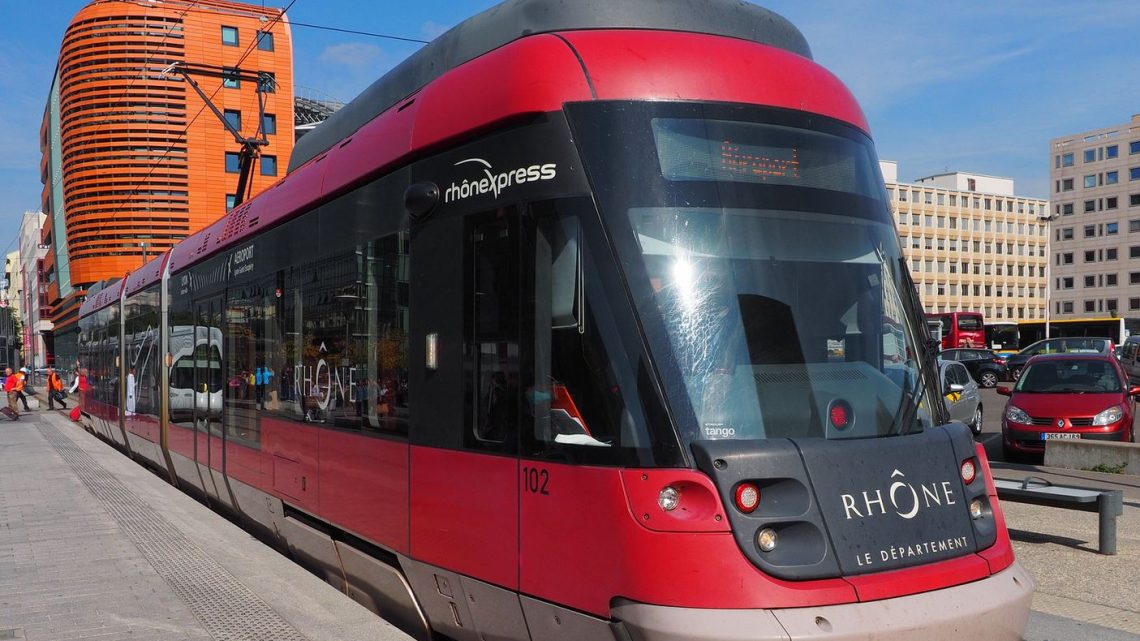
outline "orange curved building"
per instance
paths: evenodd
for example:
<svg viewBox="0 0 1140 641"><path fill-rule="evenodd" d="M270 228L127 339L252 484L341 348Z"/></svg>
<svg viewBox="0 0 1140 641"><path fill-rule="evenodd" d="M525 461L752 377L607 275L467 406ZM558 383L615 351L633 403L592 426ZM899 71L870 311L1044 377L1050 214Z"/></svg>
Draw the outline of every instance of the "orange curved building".
<svg viewBox="0 0 1140 641"><path fill-rule="evenodd" d="M252 137L259 131L258 85L245 74L269 73L262 126L267 142L251 174L253 195L284 175L293 143L293 91L291 37L287 21L281 10L222 0L93 0L75 15L65 33L41 130L43 209L50 221L44 227L43 241L50 249L44 266L55 329L57 360L70 363L78 306L91 283L116 278L223 215L236 194L238 142L183 76L170 70L180 62L206 72L190 76L243 136Z"/></svg>

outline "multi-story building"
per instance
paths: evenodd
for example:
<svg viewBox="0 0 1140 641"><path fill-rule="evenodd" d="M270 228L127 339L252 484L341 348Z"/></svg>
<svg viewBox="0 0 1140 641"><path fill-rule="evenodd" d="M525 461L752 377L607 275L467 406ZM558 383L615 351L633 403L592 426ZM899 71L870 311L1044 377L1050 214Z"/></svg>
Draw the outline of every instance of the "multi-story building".
<svg viewBox="0 0 1140 641"><path fill-rule="evenodd" d="M1140 316L1140 117L1138 113L1127 123L1053 139L1050 143L1050 174L1053 197L1051 230L1052 308L1055 317Z"/></svg>
<svg viewBox="0 0 1140 641"><path fill-rule="evenodd" d="M192 70L189 76L244 138L263 133L266 140L252 174L252 193L257 193L284 175L294 141L291 36L282 10L223 0L93 0L76 14L65 33L41 128L42 209L48 216L41 241L49 247L44 270L59 362L72 362L76 355L77 311L90 284L118 277L223 215L236 199L240 145L178 69ZM259 119L259 89L266 105Z"/></svg>
<svg viewBox="0 0 1140 641"><path fill-rule="evenodd" d="M17 283L22 282L22 274L19 248L7 254L5 262L3 286L0 290L0 368L18 365L20 361L20 354L17 348L21 340L22 332L20 325L20 302L21 292Z"/></svg>
<svg viewBox="0 0 1140 641"><path fill-rule="evenodd" d="M1013 179L960 172L952 172L920 178L910 184L898 181L896 162L883 161L881 165L904 253L926 312L981 311L987 320L1000 319L1014 320L1044 318L1046 306L1046 220L1049 201L1015 195Z"/></svg>
<svg viewBox="0 0 1140 641"><path fill-rule="evenodd" d="M44 264L47 250L41 239L46 216L39 212L26 212L23 216L20 228L19 247L20 276L17 286L20 293L20 318L22 329L22 363L32 368L43 367L52 362L49 356L49 344L45 343L45 335L50 335L53 323L42 314L47 304L47 290L44 274Z"/></svg>

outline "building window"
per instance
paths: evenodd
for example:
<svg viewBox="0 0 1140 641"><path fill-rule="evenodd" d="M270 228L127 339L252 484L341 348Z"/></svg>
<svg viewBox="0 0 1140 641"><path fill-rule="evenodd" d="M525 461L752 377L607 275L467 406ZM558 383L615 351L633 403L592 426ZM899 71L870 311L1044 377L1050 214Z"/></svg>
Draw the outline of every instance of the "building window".
<svg viewBox="0 0 1140 641"><path fill-rule="evenodd" d="M1084 253L1084 262L1086 263L1095 262L1095 250L1086 250ZM1140 248L1136 249L1140 250Z"/></svg>
<svg viewBox="0 0 1140 641"><path fill-rule="evenodd" d="M224 117L226 122L234 129L239 132L242 130L241 119L241 114L239 110L228 110L224 110Z"/></svg>
<svg viewBox="0 0 1140 641"><path fill-rule="evenodd" d="M1118 233L1118 223L1114 222L1110 223L1105 223L1105 235L1114 235Z"/></svg>
<svg viewBox="0 0 1140 641"><path fill-rule="evenodd" d="M1085 200L1084 203L1084 212L1087 213L1095 211L1095 200Z"/></svg>
<svg viewBox="0 0 1140 641"><path fill-rule="evenodd" d="M261 161L260 174L266 176L277 176L277 160L276 156L262 156Z"/></svg>
<svg viewBox="0 0 1140 641"><path fill-rule="evenodd" d="M967 191L976 191L976 179L972 178L967 178Z"/></svg>
<svg viewBox="0 0 1140 641"><path fill-rule="evenodd" d="M230 46L239 46L238 28L230 26L221 26L221 37L223 45Z"/></svg>
<svg viewBox="0 0 1140 641"><path fill-rule="evenodd" d="M234 207L236 202L236 194L227 194L225 198L226 202L225 208L227 212L231 211Z"/></svg>
<svg viewBox="0 0 1140 641"><path fill-rule="evenodd" d="M235 68L225 67L227 68L223 68L223 88L240 88L240 80L239 71Z"/></svg>
<svg viewBox="0 0 1140 641"><path fill-rule="evenodd" d="M1140 246L1130 246L1129 250L1130 252L1130 258L1140 258Z"/></svg>
<svg viewBox="0 0 1140 641"><path fill-rule="evenodd" d="M1064 167L1069 167L1073 166L1074 162L1074 157L1073 153L1066 153L1061 156L1061 165Z"/></svg>
<svg viewBox="0 0 1140 641"><path fill-rule="evenodd" d="M262 132L266 135L274 135L277 133L276 120L276 116L273 114L264 114L262 120Z"/></svg>
<svg viewBox="0 0 1140 641"><path fill-rule="evenodd" d="M1107 210L1116 209L1118 206L1118 197L1109 197L1105 199L1105 209Z"/></svg>
<svg viewBox="0 0 1140 641"><path fill-rule="evenodd" d="M1110 171L1105 173L1105 185L1118 184L1118 171Z"/></svg>
<svg viewBox="0 0 1140 641"><path fill-rule="evenodd" d="M1117 259L1118 252L1117 248L1109 248L1105 250L1105 260L1113 261Z"/></svg>
<svg viewBox="0 0 1140 641"><path fill-rule="evenodd" d="M1061 191L1072 191L1074 188L1074 178L1067 178L1062 180L1062 187Z"/></svg>
<svg viewBox="0 0 1140 641"><path fill-rule="evenodd" d="M1117 279L1117 274L1105 274L1105 286L1115 286L1118 284Z"/></svg>
<svg viewBox="0 0 1140 641"><path fill-rule="evenodd" d="M259 31L257 34L257 49L264 51L274 51L274 43L273 34L269 32L263 32Z"/></svg>
<svg viewBox="0 0 1140 641"><path fill-rule="evenodd" d="M240 169L240 162L239 153L235 152L225 152L225 171L228 173L238 173Z"/></svg>
<svg viewBox="0 0 1140 641"><path fill-rule="evenodd" d="M957 196L952 194L951 194L949 198L949 204L952 208L957 206Z"/></svg>
<svg viewBox="0 0 1140 641"><path fill-rule="evenodd" d="M1074 207L1073 203L1066 203L1061 206L1062 215L1072 215L1074 212Z"/></svg>
<svg viewBox="0 0 1140 641"><path fill-rule="evenodd" d="M276 84L275 75L271 72L261 72L259 75L259 90L265 93L276 93Z"/></svg>
<svg viewBox="0 0 1140 641"><path fill-rule="evenodd" d="M1083 180L1084 188L1092 188L1096 187L1096 175L1086 175Z"/></svg>
<svg viewBox="0 0 1140 641"><path fill-rule="evenodd" d="M1072 252L1067 252L1059 255L1059 264L1063 264L1067 265L1069 264L1073 264L1074 260L1074 256Z"/></svg>
<svg viewBox="0 0 1140 641"><path fill-rule="evenodd" d="M1114 312L1118 311L1118 299L1112 298L1114 299L1105 299L1105 310L1109 312Z"/></svg>
<svg viewBox="0 0 1140 641"><path fill-rule="evenodd" d="M1084 303L1084 312L1095 312L1095 301L1091 300L1085 300Z"/></svg>
<svg viewBox="0 0 1140 641"><path fill-rule="evenodd" d="M1062 289L1072 289L1074 286L1074 277L1063 277L1061 280Z"/></svg>
<svg viewBox="0 0 1140 641"><path fill-rule="evenodd" d="M1105 155L1107 159L1113 159L1118 157L1118 145L1112 145L1105 148Z"/></svg>
<svg viewBox="0 0 1140 641"><path fill-rule="evenodd" d="M1140 232L1140 220L1129 220L1129 229L1130 233Z"/></svg>
<svg viewBox="0 0 1140 641"><path fill-rule="evenodd" d="M1083 154L1084 162L1087 163L1094 162L1096 158L1096 149L1086 149Z"/></svg>
<svg viewBox="0 0 1140 641"><path fill-rule="evenodd" d="M1131 207L1140 206L1140 194L1130 194L1129 201L1129 206Z"/></svg>
<svg viewBox="0 0 1140 641"><path fill-rule="evenodd" d="M1095 275L1086 275L1084 278L1084 288L1091 288L1095 287Z"/></svg>
<svg viewBox="0 0 1140 641"><path fill-rule="evenodd" d="M899 201L902 202L906 202L907 200L907 191L904 189L900 189L899 192Z"/></svg>
<svg viewBox="0 0 1140 641"><path fill-rule="evenodd" d="M1073 301L1067 301L1062 303L1062 313L1073 313Z"/></svg>
<svg viewBox="0 0 1140 641"><path fill-rule="evenodd" d="M1086 238L1095 237L1095 225L1085 225L1084 228L1084 237Z"/></svg>
<svg viewBox="0 0 1140 641"><path fill-rule="evenodd" d="M1136 154L1140 153L1140 141L1132 141L1129 145L1130 154Z"/></svg>
<svg viewBox="0 0 1140 641"><path fill-rule="evenodd" d="M1140 298L1129 298L1129 310L1140 310Z"/></svg>

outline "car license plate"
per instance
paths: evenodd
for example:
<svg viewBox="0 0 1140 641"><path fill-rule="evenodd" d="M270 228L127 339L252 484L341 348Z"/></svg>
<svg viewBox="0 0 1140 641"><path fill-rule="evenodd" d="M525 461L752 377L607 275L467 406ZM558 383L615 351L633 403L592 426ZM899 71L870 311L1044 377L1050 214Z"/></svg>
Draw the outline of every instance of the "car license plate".
<svg viewBox="0 0 1140 641"><path fill-rule="evenodd" d="M1060 439L1065 440L1076 440L1081 438L1081 433L1041 433L1041 440L1056 440Z"/></svg>

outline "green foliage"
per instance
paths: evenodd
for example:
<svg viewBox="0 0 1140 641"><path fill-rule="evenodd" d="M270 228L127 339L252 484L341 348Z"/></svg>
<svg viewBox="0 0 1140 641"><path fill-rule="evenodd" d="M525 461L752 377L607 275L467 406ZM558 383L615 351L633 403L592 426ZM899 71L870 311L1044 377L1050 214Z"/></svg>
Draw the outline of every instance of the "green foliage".
<svg viewBox="0 0 1140 641"><path fill-rule="evenodd" d="M1123 473L1127 466L1127 462L1116 465L1104 464L1099 464L1091 468L1085 468L1085 471L1089 471L1113 474L1119 474Z"/></svg>

